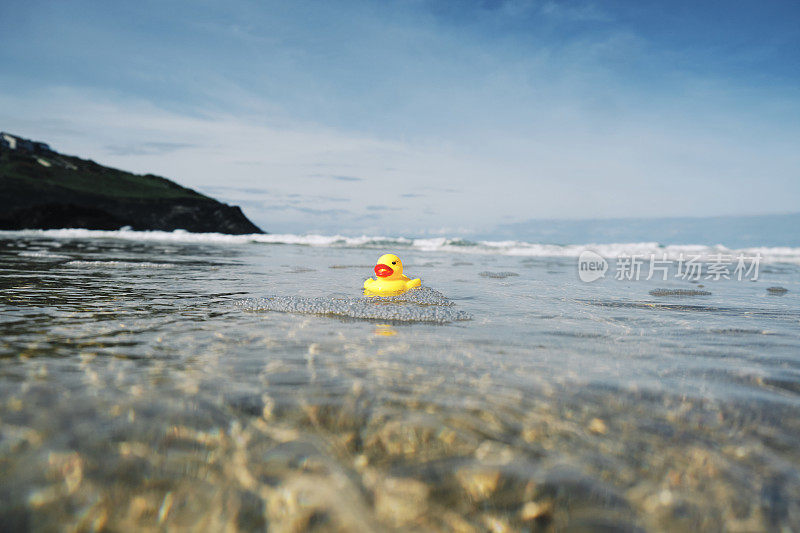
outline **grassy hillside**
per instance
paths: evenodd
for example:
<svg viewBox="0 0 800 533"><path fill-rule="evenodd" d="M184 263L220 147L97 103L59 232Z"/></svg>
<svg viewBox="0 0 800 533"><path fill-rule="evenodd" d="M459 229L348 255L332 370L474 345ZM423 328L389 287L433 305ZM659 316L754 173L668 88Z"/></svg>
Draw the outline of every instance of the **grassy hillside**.
<svg viewBox="0 0 800 533"><path fill-rule="evenodd" d="M64 189L75 193L96 195L122 199L144 199L209 198L197 192L155 175L139 175L100 165L93 161L54 153L32 156L17 153L10 150L3 150L0 154L0 177L3 181L4 189L17 190L24 190L28 193L38 191L49 193Z"/></svg>
<svg viewBox="0 0 800 533"><path fill-rule="evenodd" d="M264 233L248 219L238 207L225 204L164 178L150 174L140 175L100 165L92 161L51 151L45 147L37 148L29 141L17 137L21 149L0 144L0 230L64 228L113 229L127 226L137 230L161 230L168 231L179 229L195 232L214 232L232 234Z"/></svg>

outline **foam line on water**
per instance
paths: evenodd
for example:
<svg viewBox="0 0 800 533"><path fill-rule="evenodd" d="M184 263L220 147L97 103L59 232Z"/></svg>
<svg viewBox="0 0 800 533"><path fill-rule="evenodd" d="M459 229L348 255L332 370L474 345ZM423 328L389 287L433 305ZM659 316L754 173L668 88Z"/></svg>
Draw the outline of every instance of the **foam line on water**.
<svg viewBox="0 0 800 533"><path fill-rule="evenodd" d="M344 298L322 297L312 298L293 296L274 296L241 300L235 303L242 309L253 311L269 311L304 314L327 315L368 320L381 320L399 322L434 323L443 324L472 319L471 314L454 309L453 303L439 292L426 286L395 297L356 297Z"/></svg>
<svg viewBox="0 0 800 533"><path fill-rule="evenodd" d="M179 265L171 263L138 262L106 260L74 260L64 263L64 265L69 266L105 267L140 268L173 268Z"/></svg>
<svg viewBox="0 0 800 533"><path fill-rule="evenodd" d="M584 250L591 250L604 257L613 258L623 255L637 255L647 258L653 253L660 260L663 256L674 261L682 255L687 256L700 255L702 261L712 261L717 255L754 257L760 254L762 262L771 263L778 262L800 264L800 247L757 247L734 249L719 245L682 244L678 245L662 245L656 242L570 244L566 245L533 243L512 240L500 241L471 241L455 238L418 238L375 236L366 236L275 234L230 235L215 233L192 233L181 230L169 231L136 231L123 229L112 231L76 229L0 231L0 238L35 237L58 239L119 239L135 241L154 241L188 243L250 244L289 244L322 247L347 247L463 253L534 257L578 257Z"/></svg>
<svg viewBox="0 0 800 533"><path fill-rule="evenodd" d="M23 257L28 257L50 259L54 260L65 259L69 259L69 256L58 254L51 253L43 251L22 251L17 254L18 256Z"/></svg>

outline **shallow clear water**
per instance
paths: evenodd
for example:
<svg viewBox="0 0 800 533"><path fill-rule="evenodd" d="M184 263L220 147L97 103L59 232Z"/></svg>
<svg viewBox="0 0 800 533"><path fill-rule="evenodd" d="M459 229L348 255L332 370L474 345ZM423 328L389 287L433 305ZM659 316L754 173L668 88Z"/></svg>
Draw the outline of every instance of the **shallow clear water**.
<svg viewBox="0 0 800 533"><path fill-rule="evenodd" d="M758 281L703 282L709 296L652 296L653 289L696 289L698 284L676 281L578 281L575 258L520 257L408 249L401 253L406 269L448 300L390 303L410 310L399 317L330 312L360 294L361 285L383 248L54 238L30 235L0 238L0 529L113 529L185 527L200 529L451 530L642 528L646 530L778 530L800 528L800 266L766 263ZM429 317L429 304L454 320L413 321L416 312ZM253 303L270 296L281 296L281 313ZM776 284L790 290L781 296L765 291Z"/></svg>

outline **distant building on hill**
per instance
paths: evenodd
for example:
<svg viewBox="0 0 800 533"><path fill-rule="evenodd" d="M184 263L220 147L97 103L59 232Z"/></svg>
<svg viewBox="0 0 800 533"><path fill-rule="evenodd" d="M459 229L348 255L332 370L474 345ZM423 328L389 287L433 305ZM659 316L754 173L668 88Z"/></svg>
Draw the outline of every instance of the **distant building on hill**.
<svg viewBox="0 0 800 533"><path fill-rule="evenodd" d="M0 147L15 150L17 144L15 136L9 134L4 132L0 132Z"/></svg>
<svg viewBox="0 0 800 533"><path fill-rule="evenodd" d="M34 153L48 152L52 151L47 143L34 141L22 138L12 134L4 132L0 132L0 148L6 148L28 153Z"/></svg>

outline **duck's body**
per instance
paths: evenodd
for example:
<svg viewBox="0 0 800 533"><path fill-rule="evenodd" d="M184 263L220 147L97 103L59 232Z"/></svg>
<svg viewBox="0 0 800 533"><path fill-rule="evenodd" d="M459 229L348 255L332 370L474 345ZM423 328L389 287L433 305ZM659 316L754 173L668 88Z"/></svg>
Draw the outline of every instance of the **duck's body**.
<svg viewBox="0 0 800 533"><path fill-rule="evenodd" d="M364 289L371 292L383 295L386 295L390 293L399 294L413 288L421 286L421 279L417 278L412 280L403 274L402 278L395 280L387 280L368 278L364 283Z"/></svg>
<svg viewBox="0 0 800 533"><path fill-rule="evenodd" d="M413 288L421 286L421 278L412 279L403 274L403 270L402 263L396 255L390 254L385 254L379 258L378 263L374 268L376 275L376 279L368 278L364 283L364 289L368 295L391 296L400 294Z"/></svg>

